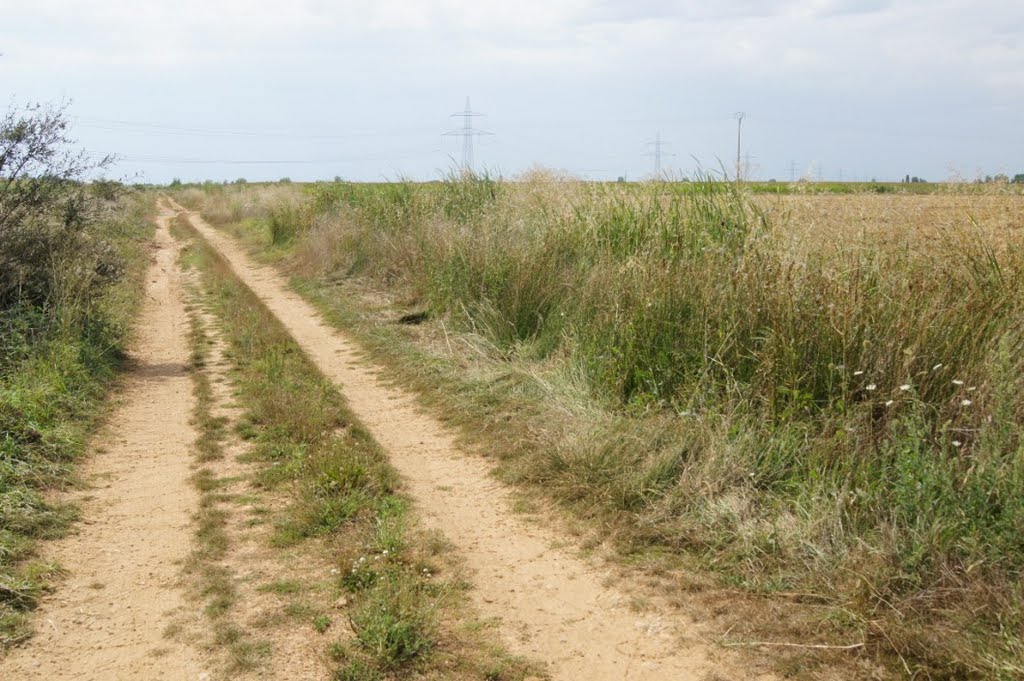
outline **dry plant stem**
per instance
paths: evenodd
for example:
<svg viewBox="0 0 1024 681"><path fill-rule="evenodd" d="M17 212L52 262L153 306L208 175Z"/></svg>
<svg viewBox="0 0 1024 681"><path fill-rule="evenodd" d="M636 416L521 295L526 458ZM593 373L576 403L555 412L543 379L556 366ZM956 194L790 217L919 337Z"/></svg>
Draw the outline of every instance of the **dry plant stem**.
<svg viewBox="0 0 1024 681"><path fill-rule="evenodd" d="M803 644L787 642L726 642L721 645L728 647L780 647L825 650L854 650L866 647L864 642L854 644L844 645L812 644Z"/></svg>

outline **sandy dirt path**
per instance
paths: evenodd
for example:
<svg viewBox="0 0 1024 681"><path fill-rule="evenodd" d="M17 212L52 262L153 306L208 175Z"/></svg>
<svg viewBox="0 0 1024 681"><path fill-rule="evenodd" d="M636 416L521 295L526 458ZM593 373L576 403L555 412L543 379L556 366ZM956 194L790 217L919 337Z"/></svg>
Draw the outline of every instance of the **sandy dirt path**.
<svg viewBox="0 0 1024 681"><path fill-rule="evenodd" d="M36 623L38 635L0 661L0 680L65 679L107 681L137 679L195 680L208 677L197 651L162 636L171 612L185 605L178 583L181 562L190 550L192 537L189 526L197 497L188 481L195 432L189 422L194 402L186 337L188 327L177 264L178 247L168 232L170 214L163 212L158 219L153 265L148 275L146 295L125 388L107 427L98 435L82 474L94 487L81 494L83 519L78 534L52 544L47 557L60 562L71 574L42 604Z"/></svg>
<svg viewBox="0 0 1024 681"><path fill-rule="evenodd" d="M630 611L628 594L605 585L611 573L596 568L564 549L554 548L566 539L546 528L528 522L513 512L510 491L490 476L487 461L458 452L452 433L418 407L412 395L382 382L355 343L322 321L314 307L288 288L285 278L270 268L256 265L233 239L212 228L196 214L188 213L194 227L226 258L238 275L283 323L321 370L340 386L350 406L390 456L427 526L439 527L459 550L471 569L475 600L482 614L499 619L505 640L513 651L547 663L554 679L621 680L685 680L771 678L743 672L727 652L701 640L702 628L673 614Z"/></svg>

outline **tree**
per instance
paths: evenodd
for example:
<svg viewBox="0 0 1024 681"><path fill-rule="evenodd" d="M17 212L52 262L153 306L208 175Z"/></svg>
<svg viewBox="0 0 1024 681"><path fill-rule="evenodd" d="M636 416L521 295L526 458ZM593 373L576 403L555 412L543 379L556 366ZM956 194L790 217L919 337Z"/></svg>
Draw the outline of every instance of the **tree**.
<svg viewBox="0 0 1024 681"><path fill-rule="evenodd" d="M64 107L30 106L9 109L0 122L0 311L19 300L37 305L44 305L55 290L61 272L56 266L61 259L74 255L76 276L88 279L90 285L98 286L116 277L120 264L103 243L88 239L83 233L84 228L117 191L118 183L103 183L97 191L84 184L88 174L108 166L112 159L93 160L83 151L75 151L67 133L69 124Z"/></svg>

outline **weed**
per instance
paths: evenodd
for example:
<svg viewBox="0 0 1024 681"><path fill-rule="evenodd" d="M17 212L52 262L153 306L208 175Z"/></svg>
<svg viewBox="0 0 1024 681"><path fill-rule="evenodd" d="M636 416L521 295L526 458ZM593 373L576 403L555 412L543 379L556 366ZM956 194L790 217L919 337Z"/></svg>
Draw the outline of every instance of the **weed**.
<svg viewBox="0 0 1024 681"><path fill-rule="evenodd" d="M323 635L330 628L332 621L330 617L326 615L318 615L313 618L312 623L314 630Z"/></svg>
<svg viewBox="0 0 1024 681"><path fill-rule="evenodd" d="M364 662L356 660L347 663L336 671L333 677L334 681L381 681L386 678L383 674Z"/></svg>
<svg viewBox="0 0 1024 681"><path fill-rule="evenodd" d="M425 603L421 592L407 583L397 581L393 576L382 580L366 591L366 596L350 619L357 638L363 647L382 669L396 668L427 652L431 646L431 632L435 625L429 604Z"/></svg>
<svg viewBox="0 0 1024 681"><path fill-rule="evenodd" d="M257 591L273 593L281 595L292 594L296 594L302 591L302 584L293 580L280 580L274 582L268 583L260 586Z"/></svg>

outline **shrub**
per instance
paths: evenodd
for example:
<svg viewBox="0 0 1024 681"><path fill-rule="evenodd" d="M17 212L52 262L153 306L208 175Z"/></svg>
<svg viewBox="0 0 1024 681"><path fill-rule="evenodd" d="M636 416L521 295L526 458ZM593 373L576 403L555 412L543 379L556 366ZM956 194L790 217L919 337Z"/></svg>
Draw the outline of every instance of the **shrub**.
<svg viewBox="0 0 1024 681"><path fill-rule="evenodd" d="M119 184L101 183L91 189L81 181L85 173L104 166L106 162L92 163L84 152L76 153L68 150L67 120L62 109L54 110L36 106L8 112L0 123L0 281L0 310L21 302L41 306L55 296L78 296L84 300L92 299L102 287L116 280L122 266L110 245L85 231L118 196Z"/></svg>

